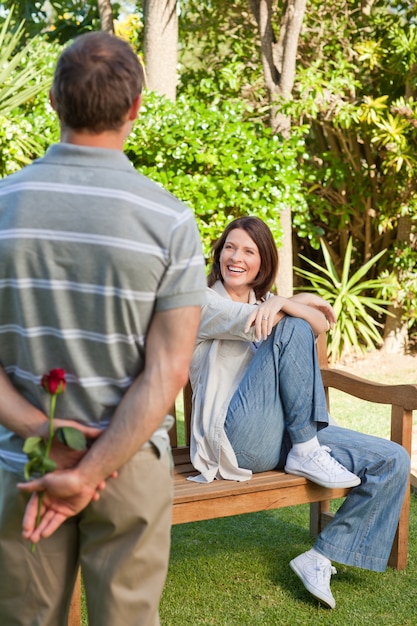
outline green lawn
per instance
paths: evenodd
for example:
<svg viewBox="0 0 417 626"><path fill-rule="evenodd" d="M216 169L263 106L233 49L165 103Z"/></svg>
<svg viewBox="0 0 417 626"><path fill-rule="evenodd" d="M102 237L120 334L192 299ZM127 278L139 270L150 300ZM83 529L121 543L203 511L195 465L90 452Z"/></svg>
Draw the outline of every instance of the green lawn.
<svg viewBox="0 0 417 626"><path fill-rule="evenodd" d="M417 622L417 497L412 495L410 531L409 561L407 571L388 570L382 574L336 564L338 572L332 579L332 590L337 603L336 610L325 609L310 596L288 565L292 558L313 545L308 530L308 506L297 506L290 508L183 525L173 527L170 569L161 604L161 622L163 626L193 626L202 625L225 626L325 625L368 626L415 626Z"/></svg>
<svg viewBox="0 0 417 626"><path fill-rule="evenodd" d="M390 437L390 408L386 405L379 405L362 401L354 398L336 390L330 390L330 398L331 414L339 425L348 428L352 428L370 434L383 437ZM416 368L410 367L400 370L396 372L382 375L377 371L370 371L365 377L369 379L381 383L399 384L408 383L417 384L417 357L416 360ZM413 417L413 423L417 425L417 411L415 411Z"/></svg>

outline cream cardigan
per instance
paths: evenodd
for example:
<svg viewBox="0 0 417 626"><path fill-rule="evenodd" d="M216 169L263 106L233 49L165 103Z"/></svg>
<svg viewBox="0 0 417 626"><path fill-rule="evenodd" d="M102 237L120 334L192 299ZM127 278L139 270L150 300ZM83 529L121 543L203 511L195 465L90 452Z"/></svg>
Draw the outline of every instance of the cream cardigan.
<svg viewBox="0 0 417 626"><path fill-rule="evenodd" d="M217 281L212 288L208 288L207 304L202 307L200 327L190 369L190 378L193 391L193 406L191 432L191 462L200 475L189 479L201 482L210 482L217 478L241 481L251 479L252 471L239 467L233 450L224 430L224 425L229 403L245 372L253 356L255 349L255 334L253 328L246 334L244 328L248 317L256 305L255 295L252 291L249 304L232 301L221 281Z"/></svg>

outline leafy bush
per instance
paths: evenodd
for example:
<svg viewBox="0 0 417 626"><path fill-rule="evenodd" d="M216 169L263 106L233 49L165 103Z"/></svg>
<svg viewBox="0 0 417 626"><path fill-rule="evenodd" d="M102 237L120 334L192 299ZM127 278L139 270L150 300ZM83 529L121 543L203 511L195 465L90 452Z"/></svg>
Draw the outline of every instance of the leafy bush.
<svg viewBox="0 0 417 626"><path fill-rule="evenodd" d="M297 166L296 153L303 145L295 135L288 143L274 135L261 124L245 121L245 111L242 104L236 101L229 101L209 106L190 97L180 96L175 104L155 94L147 93L139 119L127 141L126 152L136 169L162 185L194 209L206 252L230 219L243 215L254 214L265 220L271 229L278 243L281 235L279 212L281 208L289 204L301 206L305 201L300 192L300 176Z"/></svg>
<svg viewBox="0 0 417 626"><path fill-rule="evenodd" d="M383 271L381 275L386 281L381 290L381 296L390 300L396 306L403 309L403 321L406 322L409 330L413 329L415 331L417 327L417 250L406 243L396 244L389 256L388 266L392 269Z"/></svg>

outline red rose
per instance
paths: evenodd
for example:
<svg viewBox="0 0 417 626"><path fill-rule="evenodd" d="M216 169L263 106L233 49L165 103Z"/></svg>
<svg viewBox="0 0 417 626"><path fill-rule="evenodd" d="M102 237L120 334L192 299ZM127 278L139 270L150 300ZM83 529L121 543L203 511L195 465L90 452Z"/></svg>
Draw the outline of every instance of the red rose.
<svg viewBox="0 0 417 626"><path fill-rule="evenodd" d="M46 391L52 395L56 394L57 395L63 393L65 389L66 385L66 381L65 377L66 373L64 369L53 369L47 374L43 375L41 381L41 385Z"/></svg>
<svg viewBox="0 0 417 626"><path fill-rule="evenodd" d="M32 473L43 475L56 469L56 465L55 461L49 458L51 448L55 433L53 424L57 395L62 394L66 388L65 370L56 368L51 370L48 374L43 375L40 383L42 388L51 395L49 417L49 431L48 438L46 442L39 436L27 438L24 443L23 450L28 456L28 461L25 466L24 470L26 479L30 477ZM43 502L44 492L39 493L36 528L40 523ZM34 552L36 548L36 544L32 543L31 551ZM71 432L66 435L72 441ZM69 432L73 430L71 427L68 427ZM75 447L68 443L69 447ZM80 442L76 441L78 447ZM67 431L64 427L62 430ZM64 431L64 439L66 434Z"/></svg>

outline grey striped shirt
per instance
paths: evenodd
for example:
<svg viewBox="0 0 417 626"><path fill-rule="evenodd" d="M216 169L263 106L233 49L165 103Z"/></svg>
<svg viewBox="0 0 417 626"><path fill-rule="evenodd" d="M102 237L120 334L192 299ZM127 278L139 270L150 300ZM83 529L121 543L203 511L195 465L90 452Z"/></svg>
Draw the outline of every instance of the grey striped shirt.
<svg viewBox="0 0 417 626"><path fill-rule="evenodd" d="M159 186L135 171L124 154L118 151L59 144L51 147L43 158L0 182L0 360L14 385L31 402L49 413L49 396L39 387L40 378L52 368L64 368L67 372L67 390L58 398L56 416L76 419L90 425L106 426L123 394L143 367L146 334L153 312L204 303L206 286L203 256L194 217L189 208ZM0 426L0 461L10 469L19 470L26 459L21 452L22 440Z"/></svg>

